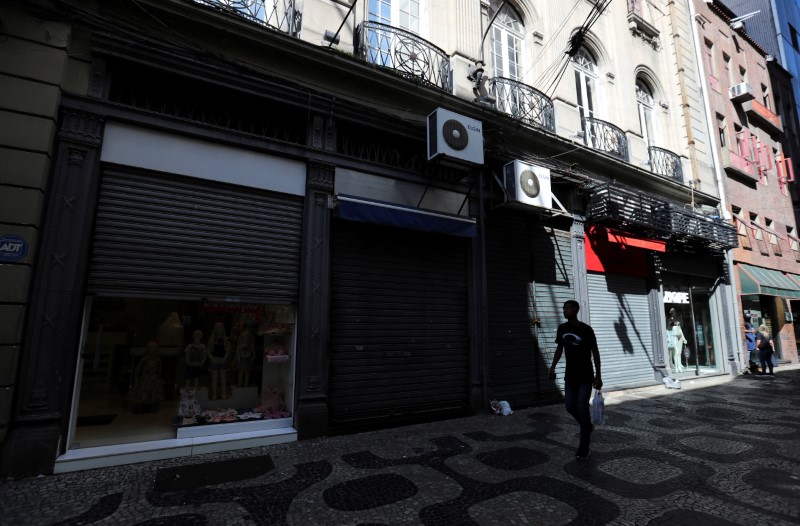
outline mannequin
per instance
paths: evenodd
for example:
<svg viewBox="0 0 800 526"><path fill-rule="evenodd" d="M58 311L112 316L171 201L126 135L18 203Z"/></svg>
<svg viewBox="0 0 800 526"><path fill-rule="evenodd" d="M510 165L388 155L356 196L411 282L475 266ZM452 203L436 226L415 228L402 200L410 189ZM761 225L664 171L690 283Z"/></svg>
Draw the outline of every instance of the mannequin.
<svg viewBox="0 0 800 526"><path fill-rule="evenodd" d="M228 367L227 363L231 350L231 345L229 340L225 334L225 328L223 323L219 322L215 324L206 348L212 384L211 389L211 399L218 399L217 394L217 387L220 386L220 398L223 399L227 398L227 371Z"/></svg>
<svg viewBox="0 0 800 526"><path fill-rule="evenodd" d="M205 363L206 359L206 345L202 343L203 333L199 330L195 330L192 334L194 342L186 346L185 351L185 387L189 388L192 381L194 390L198 389L200 377L202 373L202 367Z"/></svg>
<svg viewBox="0 0 800 526"><path fill-rule="evenodd" d="M683 347L687 342L681 329L679 320L675 320L670 331L673 346L670 350L673 363L673 369L677 372L683 372L682 359Z"/></svg>
<svg viewBox="0 0 800 526"><path fill-rule="evenodd" d="M146 412L154 412L158 410L159 404L164 398L163 389L162 367L158 341L150 341L147 346L145 354L140 360L134 371L133 386L127 398L132 402L132 409L133 413Z"/></svg>
<svg viewBox="0 0 800 526"><path fill-rule="evenodd" d="M250 373L254 360L255 355L254 346L253 335L248 329L240 334L235 355L235 365L238 375L238 387L244 387L250 384Z"/></svg>

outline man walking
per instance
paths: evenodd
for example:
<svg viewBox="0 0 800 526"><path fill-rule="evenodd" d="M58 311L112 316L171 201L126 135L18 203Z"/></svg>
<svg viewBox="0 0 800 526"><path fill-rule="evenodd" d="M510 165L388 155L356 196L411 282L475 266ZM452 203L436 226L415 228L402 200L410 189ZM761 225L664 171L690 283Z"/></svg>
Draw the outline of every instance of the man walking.
<svg viewBox="0 0 800 526"><path fill-rule="evenodd" d="M555 368L563 352L566 352L565 387L565 403L566 409L580 425L580 440L576 455L577 460L589 459L590 436L594 426L591 422L590 407L589 402L592 386L598 389L602 388L600 360L595 334L591 326L578 320L577 316L580 309L578 302L574 300L567 300L563 306L563 314L567 321L558 327L556 341L557 347L550 370L550 377L555 379ZM590 361L594 358L594 370Z"/></svg>

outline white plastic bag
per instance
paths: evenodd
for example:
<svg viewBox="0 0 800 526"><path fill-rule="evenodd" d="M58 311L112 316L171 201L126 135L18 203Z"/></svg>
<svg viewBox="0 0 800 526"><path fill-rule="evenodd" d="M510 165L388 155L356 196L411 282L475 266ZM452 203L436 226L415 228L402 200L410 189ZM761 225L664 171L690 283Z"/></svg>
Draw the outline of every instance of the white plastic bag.
<svg viewBox="0 0 800 526"><path fill-rule="evenodd" d="M592 414L591 419L593 424L597 426L604 425L605 421L604 412L604 400L602 395L601 390L596 390L595 395L592 402Z"/></svg>
<svg viewBox="0 0 800 526"><path fill-rule="evenodd" d="M662 381L668 389L681 389L681 384L680 380L670 377L663 377Z"/></svg>

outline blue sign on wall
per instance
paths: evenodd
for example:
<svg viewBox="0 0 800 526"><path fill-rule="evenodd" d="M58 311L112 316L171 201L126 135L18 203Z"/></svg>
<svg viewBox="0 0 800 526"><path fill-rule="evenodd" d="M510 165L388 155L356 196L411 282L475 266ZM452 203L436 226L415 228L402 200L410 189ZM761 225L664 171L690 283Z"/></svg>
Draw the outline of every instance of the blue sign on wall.
<svg viewBox="0 0 800 526"><path fill-rule="evenodd" d="M27 255L28 247L28 242L20 236L16 235L5 235L0 238L0 262L13 262L18 261Z"/></svg>

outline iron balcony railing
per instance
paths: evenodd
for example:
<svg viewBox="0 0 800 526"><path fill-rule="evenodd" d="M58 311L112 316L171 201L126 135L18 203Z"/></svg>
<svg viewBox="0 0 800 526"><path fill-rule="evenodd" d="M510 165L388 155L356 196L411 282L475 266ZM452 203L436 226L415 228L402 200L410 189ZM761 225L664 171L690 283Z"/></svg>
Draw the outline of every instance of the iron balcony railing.
<svg viewBox="0 0 800 526"><path fill-rule="evenodd" d="M451 92L450 59L444 51L426 40L411 32L388 25L372 21L363 21L357 29L355 54L368 63L392 70L404 77L419 81L447 92Z"/></svg>
<svg viewBox="0 0 800 526"><path fill-rule="evenodd" d="M584 117L583 122L584 140L586 145L596 150L604 152L627 162L629 160L628 143L627 138L622 130L614 125L605 121L591 117Z"/></svg>
<svg viewBox="0 0 800 526"><path fill-rule="evenodd" d="M541 92L532 87L518 81L502 77L495 77L490 80L490 88L492 93L496 98L496 105L497 109L529 124L555 133L554 111L551 99Z"/></svg>
<svg viewBox="0 0 800 526"><path fill-rule="evenodd" d="M649 157L649 165L652 172L663 176L671 178L679 182L683 183L682 164L679 156L668 150L653 146L648 147Z"/></svg>
<svg viewBox="0 0 800 526"><path fill-rule="evenodd" d="M711 218L699 212L680 208L674 205L670 205L669 214L673 240L680 242L690 238L700 238L707 247L723 250L738 247L738 233L735 227L720 219Z"/></svg>
<svg viewBox="0 0 800 526"><path fill-rule="evenodd" d="M237 15L264 26L295 36L299 34L302 21L302 13L297 0L191 0L196 3L212 7L222 11Z"/></svg>

